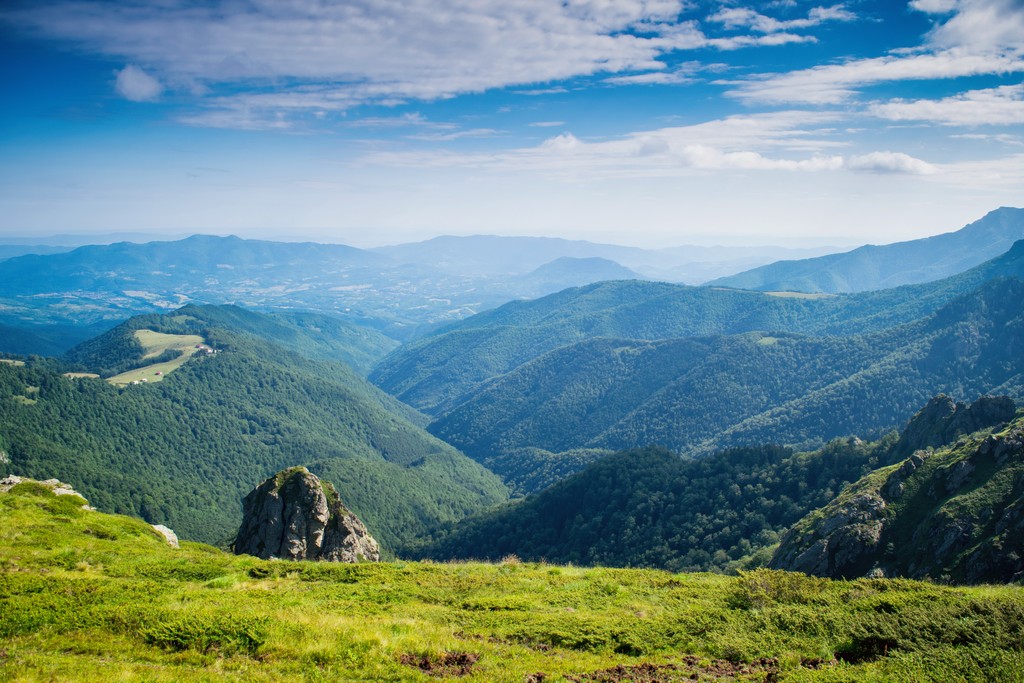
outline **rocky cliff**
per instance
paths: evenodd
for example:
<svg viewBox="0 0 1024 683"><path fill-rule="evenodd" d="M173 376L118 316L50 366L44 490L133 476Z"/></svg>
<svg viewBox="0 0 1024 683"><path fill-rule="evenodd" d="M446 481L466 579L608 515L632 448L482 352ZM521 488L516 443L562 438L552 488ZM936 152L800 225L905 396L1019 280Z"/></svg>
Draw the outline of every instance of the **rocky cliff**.
<svg viewBox="0 0 1024 683"><path fill-rule="evenodd" d="M340 562L380 561L379 547L360 520L341 503L339 495L331 484L320 480L303 467L285 470L261 483L243 501L243 520L233 545L235 554L248 554L266 559L317 560Z"/></svg>
<svg viewBox="0 0 1024 683"><path fill-rule="evenodd" d="M828 577L853 577L867 575L900 576L963 583L1018 581L1024 579L1024 416L1009 423L965 436L958 436L956 442L939 449L918 449L900 463L870 473L826 506L795 524L784 536L769 566ZM897 447L931 443L937 434L959 434L958 419L962 427L981 417L1006 415L1006 400L1000 399L947 410L952 403L936 398L918 414L905 431Z"/></svg>

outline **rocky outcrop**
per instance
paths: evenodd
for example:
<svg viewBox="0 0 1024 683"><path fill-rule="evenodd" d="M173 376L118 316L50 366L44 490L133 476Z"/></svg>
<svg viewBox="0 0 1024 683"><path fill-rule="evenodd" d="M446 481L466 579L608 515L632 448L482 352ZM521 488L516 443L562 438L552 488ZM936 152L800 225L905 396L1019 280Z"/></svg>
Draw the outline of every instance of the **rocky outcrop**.
<svg viewBox="0 0 1024 683"><path fill-rule="evenodd" d="M235 554L248 554L266 559L275 558L294 560L319 560L339 562L380 561L379 547L360 520L341 503L340 498L332 485L319 479L303 467L285 470L261 483L243 501L243 520L233 545Z"/></svg>
<svg viewBox="0 0 1024 683"><path fill-rule="evenodd" d="M86 502L82 507L87 510L95 510L88 503L84 497L80 494L69 484L60 481L54 478L41 481L16 475L8 475L0 479L0 493L6 493L19 484L28 483L40 485L50 490L54 495L63 496L76 496Z"/></svg>
<svg viewBox="0 0 1024 683"><path fill-rule="evenodd" d="M893 451L894 457L906 457L918 450L939 448L955 441L958 437L1004 424L1014 418L1016 407L1014 401L1006 396L991 397L983 396L969 405L956 401L944 394L939 394L930 400L910 421L902 433Z"/></svg>
<svg viewBox="0 0 1024 683"><path fill-rule="evenodd" d="M782 538L780 546L770 564L771 568L791 570L818 576L843 577L860 573L861 565L870 564L870 558L878 552L885 523L886 500L876 492L865 490L829 506L823 519L808 531L797 527L790 529Z"/></svg>
<svg viewBox="0 0 1024 683"><path fill-rule="evenodd" d="M1024 417L998 432L959 440L955 444L933 452L919 450L898 465L874 472L855 484L832 503L802 520L787 531L770 563L770 567L838 578L885 575L924 578L961 583L1024 581ZM952 425L956 410L942 418L921 421L917 424ZM936 418L950 404L933 399L931 418ZM1003 408L985 414L998 416ZM927 418L927 408L917 415Z"/></svg>
<svg viewBox="0 0 1024 683"><path fill-rule="evenodd" d="M153 529L163 536L170 547L175 548L180 548L179 540L175 532L166 526L161 524L152 524Z"/></svg>

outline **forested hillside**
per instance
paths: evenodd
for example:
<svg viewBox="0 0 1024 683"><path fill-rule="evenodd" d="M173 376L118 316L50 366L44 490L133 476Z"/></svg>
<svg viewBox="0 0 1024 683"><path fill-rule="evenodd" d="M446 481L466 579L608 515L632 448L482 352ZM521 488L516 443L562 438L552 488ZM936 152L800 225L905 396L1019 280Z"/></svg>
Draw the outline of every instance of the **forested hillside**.
<svg viewBox="0 0 1024 683"><path fill-rule="evenodd" d="M829 439L850 434L873 435L904 423L931 394L943 392L971 399L992 392L1024 397L1024 280L997 279L951 302L928 318L872 334L843 337L811 337L762 333L648 342L602 339L579 342L551 352L479 387L471 397L432 423L428 429L518 485L529 477L518 461L522 449L533 448L555 453L577 449L624 449L656 444L681 453L699 454L730 446L779 443L811 448Z"/></svg>
<svg viewBox="0 0 1024 683"><path fill-rule="evenodd" d="M762 293L633 281L605 282L560 292L534 301L513 302L443 328L429 336L400 347L378 364L370 378L379 386L417 408L436 416L446 413L476 393L482 383L498 377L546 353L580 341L602 337L645 341L744 333L749 331L780 332L821 336L850 336L885 330L928 316L954 299L997 277L1024 277L1024 240L1005 254L961 274L936 282L862 294L829 296L774 296Z"/></svg>
<svg viewBox="0 0 1024 683"><path fill-rule="evenodd" d="M61 374L72 367L40 359L21 366L0 363L0 449L7 453L0 470L41 478L56 477L73 484L101 509L132 514L170 526L184 537L222 544L234 534L240 521L240 499L264 478L288 466L303 465L335 485L347 505L360 516L388 551L394 552L438 524L448 523L506 498L506 491L495 476L409 421L403 408L339 362L312 359L228 326L239 317L253 325L259 318L233 309L197 308L145 320L165 332L201 332L217 353L194 358L159 383L117 388L100 379L71 379ZM104 371L131 360L125 346L112 343L142 323L134 321L104 337L111 361L103 366L104 344L91 345L75 354L76 362L94 361Z"/></svg>
<svg viewBox="0 0 1024 683"><path fill-rule="evenodd" d="M662 567L675 571L721 571L768 563L781 535L810 511L832 502L850 484L875 469L905 459L907 450L926 443L939 447L976 429L1000 430L1014 414L1013 402L1005 399L981 399L972 406L957 405L957 420L946 414L946 429L933 429L922 436L922 410L899 439L894 431L874 443L851 437L834 440L821 449L800 454L778 445L728 449L698 460L655 448L636 449L607 456L537 494L460 523L450 535L420 551L434 559L459 558L496 559L512 554L524 559L589 565ZM958 518L954 523L986 539L1000 517L999 510ZM1020 494L1015 468L998 474L998 480ZM851 535L839 548L856 555L859 540ZM899 553L904 569L918 554ZM940 397L928 404L953 407L947 397ZM834 531L836 523L826 524L819 514L816 525ZM935 496L925 486L916 488L920 497ZM918 560L918 577L929 570ZM940 465L949 471L949 460L936 460ZM799 528L805 530L813 524L804 520ZM990 464L984 470L985 477L993 474ZM804 539L812 532L800 531ZM922 509L919 500L912 509Z"/></svg>
<svg viewBox="0 0 1024 683"><path fill-rule="evenodd" d="M237 333L247 333L265 341L276 343L306 358L341 361L364 374L378 360L399 343L376 331L334 316L308 312L282 312L270 314L257 313L233 305L211 306L188 305L179 309L172 315L155 314L136 316L106 333L93 338L69 350L64 356L66 360L105 374L120 371L120 364L136 362L139 348L131 333L139 329L182 331L200 334L208 327L221 327Z"/></svg>

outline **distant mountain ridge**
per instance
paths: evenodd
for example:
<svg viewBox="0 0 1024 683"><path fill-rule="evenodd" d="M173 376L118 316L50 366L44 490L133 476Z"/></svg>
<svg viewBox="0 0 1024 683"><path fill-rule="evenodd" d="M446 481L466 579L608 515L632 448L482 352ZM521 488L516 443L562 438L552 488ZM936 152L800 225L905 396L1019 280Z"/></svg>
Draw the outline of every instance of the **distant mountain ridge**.
<svg viewBox="0 0 1024 683"><path fill-rule="evenodd" d="M605 279L647 277L602 256L564 254L569 241L537 238L450 238L452 253L435 254L432 243L409 245L389 251L371 251L337 244L297 243L197 235L176 241L85 246L53 255L26 254L0 261L0 325L28 330L14 344L0 337L0 351L41 353L65 349L83 338L70 331L64 343L36 338L28 328L44 324L75 326L107 323L111 325L133 315L172 310L188 303L235 304L251 309L329 313L378 330L400 341L434 327L513 300L536 296ZM647 255L643 250L583 243L582 251ZM669 265L682 263L684 256L663 257Z"/></svg>
<svg viewBox="0 0 1024 683"><path fill-rule="evenodd" d="M455 408L480 386L544 354L578 342L601 337L650 341L762 331L823 336L846 336L879 331L929 315L950 301L996 277L1024 277L1024 239L1004 254L959 275L939 281L874 292L814 298L774 296L766 293L641 281L609 281L566 290L531 301L514 302L449 325L397 349L379 363L369 377L379 386L420 410L438 416Z"/></svg>
<svg viewBox="0 0 1024 683"><path fill-rule="evenodd" d="M444 271L462 274L489 275L521 275L561 258L587 259L600 258L615 262L641 274L644 278L696 284L718 276L781 258L814 256L837 251L835 247L790 248L774 246L737 247L689 245L665 248L644 248L547 237L482 235L465 236L441 236L420 242L373 248L373 252L385 255L403 262L428 263Z"/></svg>
<svg viewBox="0 0 1024 683"><path fill-rule="evenodd" d="M712 281L708 285L767 291L790 291L836 293L848 293L882 289L937 280L965 271L1004 252L1016 241L1024 238L1024 209L1002 207L957 231L920 239L885 245L866 245L848 252L797 260L781 261Z"/></svg>

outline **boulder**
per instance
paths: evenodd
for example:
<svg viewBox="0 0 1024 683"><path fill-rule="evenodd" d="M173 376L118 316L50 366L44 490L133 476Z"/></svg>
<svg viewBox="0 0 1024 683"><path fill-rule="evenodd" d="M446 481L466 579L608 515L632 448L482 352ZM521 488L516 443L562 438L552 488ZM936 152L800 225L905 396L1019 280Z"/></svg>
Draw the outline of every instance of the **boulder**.
<svg viewBox="0 0 1024 683"><path fill-rule="evenodd" d="M294 560L319 560L339 562L380 561L379 547L362 522L343 505L332 484L322 481L302 466L285 470L261 483L243 501L243 520L233 545L235 554L249 554L265 559L276 558Z"/></svg>

